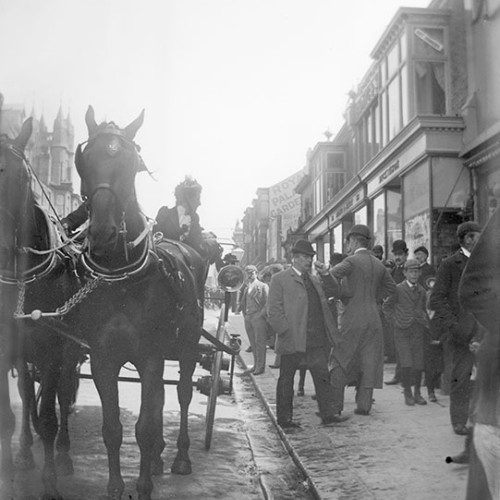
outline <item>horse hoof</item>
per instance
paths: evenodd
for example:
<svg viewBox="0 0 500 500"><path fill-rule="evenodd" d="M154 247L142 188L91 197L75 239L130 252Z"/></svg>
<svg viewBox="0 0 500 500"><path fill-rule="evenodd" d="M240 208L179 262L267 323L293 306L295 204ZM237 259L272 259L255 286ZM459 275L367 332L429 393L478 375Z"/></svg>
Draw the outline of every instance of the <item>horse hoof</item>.
<svg viewBox="0 0 500 500"><path fill-rule="evenodd" d="M171 468L171 472L175 474L184 475L188 475L192 473L191 462L188 460L184 460L178 459L176 458Z"/></svg>
<svg viewBox="0 0 500 500"><path fill-rule="evenodd" d="M74 470L72 460L68 454L58 454L56 457L56 463L57 471L58 475L65 476L74 475Z"/></svg>
<svg viewBox="0 0 500 500"><path fill-rule="evenodd" d="M18 470L21 470L26 471L35 469L35 463L33 455L31 452L27 452L29 453L17 454L17 455L15 459L15 465Z"/></svg>
<svg viewBox="0 0 500 500"><path fill-rule="evenodd" d="M164 471L164 463L162 459L157 459L159 460L154 460L152 461L151 470L151 474L154 476L163 475Z"/></svg>

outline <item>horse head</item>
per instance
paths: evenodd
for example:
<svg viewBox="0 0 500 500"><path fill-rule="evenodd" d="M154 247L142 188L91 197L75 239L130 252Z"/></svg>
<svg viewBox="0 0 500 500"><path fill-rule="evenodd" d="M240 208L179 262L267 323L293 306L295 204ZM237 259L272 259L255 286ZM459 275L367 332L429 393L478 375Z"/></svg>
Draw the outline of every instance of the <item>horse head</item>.
<svg viewBox="0 0 500 500"><path fill-rule="evenodd" d="M0 270L13 271L16 254L16 249L22 236L22 230L26 215L28 201L32 195L29 171L26 166L24 151L27 143L32 133L32 118L30 117L23 124L19 134L13 141L6 136L0 136Z"/></svg>
<svg viewBox="0 0 500 500"><path fill-rule="evenodd" d="M91 254L102 262L110 261L113 254L117 251L120 235L124 230L131 231L124 228L127 218L138 211L135 189L135 175L141 168L141 162L134 139L144 120L144 111L131 123L123 129L111 122L96 123L93 107L89 106L85 118L88 130L89 138L84 148L78 146L75 157L76 168L81 179L81 192L88 205L90 215L89 220L88 241Z"/></svg>

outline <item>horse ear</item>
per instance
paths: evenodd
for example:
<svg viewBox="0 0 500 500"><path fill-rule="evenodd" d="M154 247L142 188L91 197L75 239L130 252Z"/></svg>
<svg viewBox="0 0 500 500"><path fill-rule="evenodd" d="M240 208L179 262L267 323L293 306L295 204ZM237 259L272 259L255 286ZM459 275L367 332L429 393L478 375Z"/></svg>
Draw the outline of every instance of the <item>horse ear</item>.
<svg viewBox="0 0 500 500"><path fill-rule="evenodd" d="M126 135L129 140L133 140L137 132L142 125L144 120L144 118L145 110L143 109L140 115L131 123L124 129Z"/></svg>
<svg viewBox="0 0 500 500"><path fill-rule="evenodd" d="M25 120L22 126L19 134L14 141L14 144L18 150L25 152L24 151L27 143L31 136L33 128L32 122L34 118L30 117Z"/></svg>
<svg viewBox="0 0 500 500"><path fill-rule="evenodd" d="M85 122L86 122L89 134L89 137L93 135L94 131L97 129L98 125L95 120L95 113L93 108L90 104L89 106L85 116Z"/></svg>

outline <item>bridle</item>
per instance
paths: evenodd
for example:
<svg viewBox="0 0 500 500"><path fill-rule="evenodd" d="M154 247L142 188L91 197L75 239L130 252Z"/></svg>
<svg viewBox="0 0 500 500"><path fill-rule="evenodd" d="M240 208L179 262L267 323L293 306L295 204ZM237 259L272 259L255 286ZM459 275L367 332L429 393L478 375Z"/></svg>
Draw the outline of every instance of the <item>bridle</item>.
<svg viewBox="0 0 500 500"><path fill-rule="evenodd" d="M91 275L100 277L109 281L115 281L125 279L138 272L142 272L148 260L150 246L152 224L141 214L144 224L144 230L132 241L127 241L128 232L126 218L128 208L132 202L136 200L134 189L123 202L110 183L99 183L89 194L85 191L83 178L82 180L82 198L88 203L87 208L90 216L92 209L92 201L99 191L109 191L112 195L120 212L119 237L123 246L123 254L127 264L123 267L112 270L101 266L92 259L89 251L84 251L81 255L81 263ZM75 161L78 171L81 172L83 165L83 152L92 145L99 136L112 136L117 137L124 147L134 152L134 168L137 173L141 162L139 154L140 147L126 136L124 131L111 122L100 126L96 132L86 141L78 145L75 156ZM144 242L145 244L139 257L130 263L129 252ZM108 145L107 154L112 157L118 154L118 150ZM88 250L88 239L84 249Z"/></svg>
<svg viewBox="0 0 500 500"><path fill-rule="evenodd" d="M49 274L56 266L58 262L58 257L55 251L51 250L47 252L47 257L41 262L29 268L24 270L19 274L17 267L17 255L21 253L26 253L34 249L21 247L19 243L19 222L23 217L24 212L27 211L30 192L29 186L31 182L31 172L29 163L24 153L4 138L0 137L0 149L9 151L14 156L22 161L22 165L28 176L27 181L27 187L25 191L25 199L22 200L21 205L23 208L17 216L10 210L4 206L0 206L0 212L10 219L13 225L14 237L14 267L12 270L6 269L0 269L0 283L10 285L28 284ZM48 231L50 231L49 221L46 220Z"/></svg>

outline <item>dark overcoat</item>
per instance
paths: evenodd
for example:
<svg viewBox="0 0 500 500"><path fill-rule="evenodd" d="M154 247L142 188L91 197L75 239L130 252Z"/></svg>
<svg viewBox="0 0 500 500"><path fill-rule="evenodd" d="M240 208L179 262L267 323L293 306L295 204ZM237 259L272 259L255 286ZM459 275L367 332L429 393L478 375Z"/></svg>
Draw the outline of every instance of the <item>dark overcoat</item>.
<svg viewBox="0 0 500 500"><path fill-rule="evenodd" d="M477 332L477 324L472 314L460 306L458 296L458 288L462 274L468 259L461 249L442 262L437 272L435 285L432 290L429 302L429 306L431 310L435 311L435 317L447 332L447 340L460 346L467 346Z"/></svg>
<svg viewBox="0 0 500 500"><path fill-rule="evenodd" d="M459 300L462 308L473 315L484 328L484 337L476 354L477 372L475 384L475 405L472 411L472 418L475 423L500 428L500 250L500 209L497 209L488 222L474 248L462 274L458 290ZM484 467L473 446L471 456L467 490L467 500L490 498ZM493 462L493 468L498 468L498 463ZM475 442L478 437L475 432L474 437ZM487 447L489 443L482 443Z"/></svg>
<svg viewBox="0 0 500 500"><path fill-rule="evenodd" d="M348 289L351 295L343 313L341 331L341 342L332 349L329 362L330 371L340 366L349 381L357 379L358 374L362 372L362 377L359 381L361 387L370 388L381 388L383 379L384 342L382 325L377 302L395 293L396 285L387 268L367 249L363 249L356 252L334 267L331 272L338 281L346 280Z"/></svg>
<svg viewBox="0 0 500 500"><path fill-rule="evenodd" d="M270 283L268 305L268 321L277 335L275 350L276 354L292 354L298 352L306 352L306 345L308 310L308 295L303 281L293 268L291 267L273 275ZM339 296L339 288L337 282L329 275L320 280L315 276L311 276L311 281L318 293L320 299L326 334L332 346L338 338L338 332L337 327L326 297Z"/></svg>

